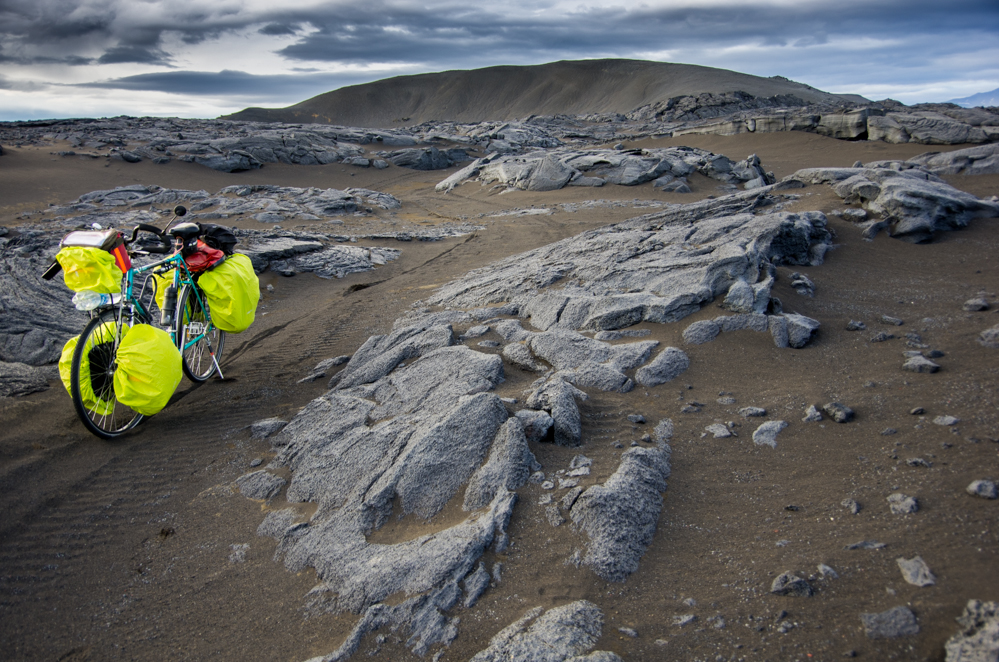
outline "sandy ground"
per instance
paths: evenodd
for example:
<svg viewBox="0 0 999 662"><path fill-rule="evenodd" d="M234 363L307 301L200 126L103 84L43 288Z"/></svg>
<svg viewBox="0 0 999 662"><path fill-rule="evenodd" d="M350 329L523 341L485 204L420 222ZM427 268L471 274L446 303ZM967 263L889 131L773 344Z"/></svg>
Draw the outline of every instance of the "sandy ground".
<svg viewBox="0 0 999 662"><path fill-rule="evenodd" d="M673 471L654 543L625 584L602 582L591 571L564 564L579 536L550 528L538 503L540 486L525 486L511 526L512 547L502 556L503 579L461 617L460 634L441 660L466 660L525 610L586 598L605 610L605 629L597 648L615 651L626 660L833 660L853 651L860 659L943 660L943 648L967 599L999 600L999 503L970 497L963 490L975 478L999 479L999 354L974 342L978 332L999 322L999 232L992 218L923 246L883 237L865 243L854 226L829 216L838 242L822 267L803 269L817 285L814 299L793 292L783 266L775 292L786 308L821 321L819 336L804 350L776 350L767 334L729 333L706 345L685 348L693 366L677 381L624 395L594 392L582 406L584 447L574 450L543 444L532 448L545 468L565 467L577 451L594 459L592 482L601 482L616 468L621 449L649 428L627 422L628 414L675 420ZM0 658L12 660L192 659L303 660L335 650L357 618L352 615L303 617L304 594L316 583L313 571L291 573L273 559L275 542L254 534L266 512L289 504L250 502L231 487L254 458L272 458L268 443L249 438L248 424L272 416L289 418L325 389L324 381L297 384L323 358L352 353L370 334L381 333L433 288L488 262L647 211L631 204L539 215L488 217L498 212L589 200L688 202L718 193L713 181L695 177L690 196L662 194L649 185L501 195L473 183L444 196L432 189L447 173L271 165L251 173L223 174L177 161L163 166L50 156L58 147L8 149L0 159L0 223L16 229L27 213L93 190L134 183L210 191L236 183L373 188L403 199L399 212L356 221L357 227L467 220L486 226L474 234L436 243L379 242L403 251L399 261L339 280L261 275L262 285L271 284L251 330L227 340L224 381L181 385L169 407L117 442L104 442L85 433L61 384L27 397L0 400ZM646 141L641 145L689 144L740 158L755 152L780 177L798 168L911 156L927 150L919 146L837 141L804 133ZM919 617L920 635L896 640L867 640L858 615L907 604ZM902 372L905 339L868 342L879 331L920 333L925 343L944 352L937 375ZM814 576L820 562L835 568L840 578L817 580L814 598L777 597L767 593L772 579L785 570ZM740 418L735 409L760 405L789 423L775 449L751 443L755 422ZM430 524L408 517L371 536L381 543L409 539L458 517L461 496ZM418 660L401 644L404 633L390 633L382 645L368 637L354 659ZM832 401L850 405L858 418L849 424L800 422L805 406ZM921 555L938 579L935 587L918 588L904 583L894 559ZM648 325L652 339L680 347L687 323L720 314L713 304L677 325ZM843 206L827 187L808 187L794 207L828 212ZM952 184L981 196L999 193L999 177L951 177ZM891 516L885 498L896 490L920 499L918 514ZM533 376L508 366L501 396L520 397ZM705 425L736 421L735 438L702 437ZM985 289L993 310L966 314L960 305ZM881 550L845 550L860 539L884 542ZM938 414L962 419L953 429L931 424ZM863 504L858 516L839 505L849 497ZM850 318L867 322L867 332L845 331ZM885 314L906 320L900 328L878 323ZM705 404L697 415L679 412L693 400ZM680 628L673 619L688 613L698 619ZM933 466L912 468L905 461L918 456ZM242 562L232 546L248 545Z"/></svg>

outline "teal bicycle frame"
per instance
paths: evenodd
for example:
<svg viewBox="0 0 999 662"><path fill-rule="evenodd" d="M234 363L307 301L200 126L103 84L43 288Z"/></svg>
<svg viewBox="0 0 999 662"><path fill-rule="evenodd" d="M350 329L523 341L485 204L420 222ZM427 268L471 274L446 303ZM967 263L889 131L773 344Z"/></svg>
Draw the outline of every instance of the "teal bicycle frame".
<svg viewBox="0 0 999 662"><path fill-rule="evenodd" d="M201 328L195 329L192 335L185 334L184 311L175 311L174 322L167 331L174 343L182 353L204 339L210 345L210 340L206 337L212 327L210 310L203 299L203 294L198 287L181 254L177 252L165 259L148 265L130 268L124 276L123 283L122 304L130 307L133 317L136 311L141 318L151 320L150 312L143 307L140 299L146 283L144 282L139 296L135 296L135 277L146 273L155 274L162 274L172 270L174 274L173 284L178 294L185 285L197 300L197 304L207 317L204 323L197 323ZM213 352L212 360L221 379L222 372Z"/></svg>

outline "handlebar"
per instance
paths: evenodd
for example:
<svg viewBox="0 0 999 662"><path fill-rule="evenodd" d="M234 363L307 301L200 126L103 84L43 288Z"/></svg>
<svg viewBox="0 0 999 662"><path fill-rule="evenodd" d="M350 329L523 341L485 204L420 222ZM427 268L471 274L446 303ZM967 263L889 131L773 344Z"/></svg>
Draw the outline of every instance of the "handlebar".
<svg viewBox="0 0 999 662"><path fill-rule="evenodd" d="M143 231L148 232L156 236L160 241L162 245L160 246L149 247L144 250L150 253L155 253L164 254L172 252L173 248L172 242L163 233L159 228L145 223L140 223L135 226L132 231L131 236L125 240L127 244L133 243L136 239L139 231Z"/></svg>

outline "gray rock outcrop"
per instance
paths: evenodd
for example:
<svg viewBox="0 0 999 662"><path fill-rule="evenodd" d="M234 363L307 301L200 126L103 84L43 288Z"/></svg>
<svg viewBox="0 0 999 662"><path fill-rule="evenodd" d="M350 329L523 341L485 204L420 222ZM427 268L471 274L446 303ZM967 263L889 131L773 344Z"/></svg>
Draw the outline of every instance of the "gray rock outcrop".
<svg viewBox="0 0 999 662"><path fill-rule="evenodd" d="M50 376L55 376L52 369L43 369L21 363L11 363L0 361L0 397L22 396L48 389L48 380Z"/></svg>
<svg viewBox="0 0 999 662"><path fill-rule="evenodd" d="M470 662L506 662L512 660L530 660L538 662L563 662L581 656L591 650L601 635L603 624L603 612L591 602L582 600L545 611L540 607L532 609L524 616L505 628L491 639L489 647L472 657Z"/></svg>
<svg viewBox="0 0 999 662"><path fill-rule="evenodd" d="M860 203L871 213L880 215L886 223L886 229L891 236L916 243L930 240L934 233L963 228L974 218L999 216L999 203L980 199L954 188L932 173L918 166L896 162L886 162L881 167L847 168L817 168L800 170L785 179L831 184L836 193L846 201Z"/></svg>
<svg viewBox="0 0 999 662"><path fill-rule="evenodd" d="M659 180L665 176L682 177L697 172L725 183L743 183L747 189L774 184L773 175L764 172L756 154L736 164L724 156L691 147L672 147L661 149L626 150L585 150L561 148L534 151L524 154L491 155L479 159L437 184L437 192L448 192L457 186L474 179L484 186L498 185L511 189L538 191L556 190L575 183L590 186L607 183L631 186Z"/></svg>
<svg viewBox="0 0 999 662"><path fill-rule="evenodd" d="M637 569L639 561L652 541L662 505L662 493L666 488L666 480L670 474L670 451L668 445L664 444L656 448L632 448L623 453L619 467L604 484L590 487L579 496L570 512L573 523L586 533L590 540L586 553L581 557L581 563L589 567L604 580L622 582Z"/></svg>

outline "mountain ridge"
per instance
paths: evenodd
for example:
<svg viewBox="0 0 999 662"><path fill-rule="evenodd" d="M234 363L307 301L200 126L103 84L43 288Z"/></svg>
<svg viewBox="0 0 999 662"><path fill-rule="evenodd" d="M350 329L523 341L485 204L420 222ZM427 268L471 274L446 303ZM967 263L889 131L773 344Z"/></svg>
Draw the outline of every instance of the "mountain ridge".
<svg viewBox="0 0 999 662"><path fill-rule="evenodd" d="M809 103L845 105L868 102L858 95L834 95L779 76L768 78L697 65L618 59L562 61L539 65L505 65L473 70L459 70L395 77L330 91L286 108L246 108L223 119L295 123L321 123L374 128L418 124L429 121L457 121L461 122L506 121L534 115L625 113L681 96L743 92L760 98L788 94Z"/></svg>

